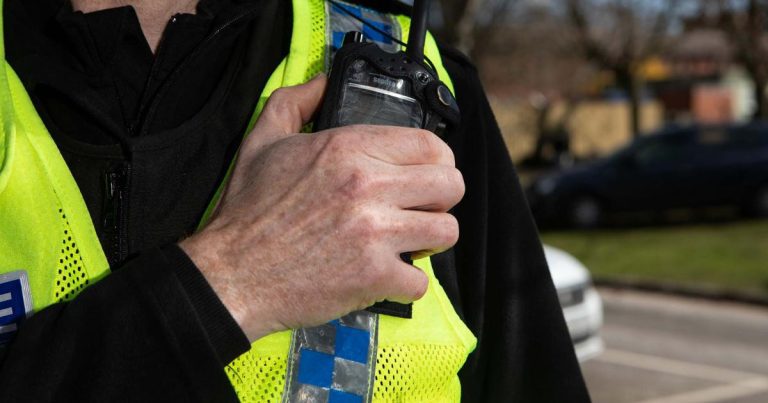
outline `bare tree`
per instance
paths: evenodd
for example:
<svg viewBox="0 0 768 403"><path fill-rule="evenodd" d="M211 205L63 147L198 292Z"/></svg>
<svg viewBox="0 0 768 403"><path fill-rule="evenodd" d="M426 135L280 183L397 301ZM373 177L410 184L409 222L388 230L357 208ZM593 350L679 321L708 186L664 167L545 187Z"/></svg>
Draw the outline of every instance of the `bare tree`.
<svg viewBox="0 0 768 403"><path fill-rule="evenodd" d="M563 9L543 1L521 1L508 14L490 38L483 40L481 55L476 60L480 68L481 74L490 94L498 99L518 100L517 123L526 122L514 128L519 133L527 133L535 142L535 147L523 163L529 166L535 166L567 163L571 158L570 147L571 122L583 99L585 92L589 92L599 73L584 57L582 52L573 45L572 37L567 28L567 18L564 22ZM521 108L519 101L527 98L529 108ZM499 102L497 107L514 104L513 100L506 104Z"/></svg>
<svg viewBox="0 0 768 403"><path fill-rule="evenodd" d="M586 57L604 69L612 72L618 85L629 97L631 130L635 136L640 132L642 84L639 77L638 71L642 63L650 57L663 51L669 37L669 30L682 0L667 0L662 3L642 0L564 0L568 18L574 30L574 38Z"/></svg>
<svg viewBox="0 0 768 403"><path fill-rule="evenodd" d="M719 0L720 24L728 35L735 48L735 58L747 71L753 81L755 88L754 98L756 103L755 118L762 119L768 118L768 101L766 97L766 87L768 87L768 39L765 34L768 22L768 1L762 0L754 0L738 1Z"/></svg>
<svg viewBox="0 0 768 403"><path fill-rule="evenodd" d="M440 0L444 25L440 31L444 39L453 44L460 50L471 57L476 58L482 54L488 42L502 26L506 18L518 0Z"/></svg>

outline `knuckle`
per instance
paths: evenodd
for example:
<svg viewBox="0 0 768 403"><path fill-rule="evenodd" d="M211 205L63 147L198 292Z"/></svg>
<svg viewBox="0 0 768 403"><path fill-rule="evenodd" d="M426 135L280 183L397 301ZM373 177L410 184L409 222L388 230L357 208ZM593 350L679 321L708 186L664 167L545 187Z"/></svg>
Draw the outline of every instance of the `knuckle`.
<svg viewBox="0 0 768 403"><path fill-rule="evenodd" d="M447 173L447 180L449 184L454 191L459 197L463 197L466 191L466 187L463 175L458 169L452 168Z"/></svg>
<svg viewBox="0 0 768 403"><path fill-rule="evenodd" d="M425 274L421 273L421 276L418 276L418 281L413 281L413 287L411 296L414 301L421 299L427 292L428 288L428 279Z"/></svg>
<svg viewBox="0 0 768 403"><path fill-rule="evenodd" d="M416 130L412 136L415 149L428 160L432 161L438 159L442 152L438 141L433 133L425 130Z"/></svg>
<svg viewBox="0 0 768 403"><path fill-rule="evenodd" d="M451 148L441 139L435 134L429 131L419 129L414 131L414 136L413 136L417 149L428 161L432 161L451 166L455 166L455 156Z"/></svg>
<svg viewBox="0 0 768 403"><path fill-rule="evenodd" d="M266 109L279 108L289 102L290 96L290 90L286 88L279 88L271 94L265 107Z"/></svg>
<svg viewBox="0 0 768 403"><path fill-rule="evenodd" d="M374 179L372 175L367 172L363 169L355 166L348 168L342 179L341 192L344 196L346 198L350 200L358 200L367 196L373 186Z"/></svg>
<svg viewBox="0 0 768 403"><path fill-rule="evenodd" d="M256 153L262 144L258 135L248 135L243 141L241 146L241 150L238 156L237 163L239 165L246 164L255 158Z"/></svg>
<svg viewBox="0 0 768 403"><path fill-rule="evenodd" d="M452 246L459 240L459 224L457 219L453 215L447 214L442 214L441 220L433 227L434 235L435 239L439 241L444 246Z"/></svg>
<svg viewBox="0 0 768 403"><path fill-rule="evenodd" d="M269 98L264 108L263 114L270 118L277 119L284 119L290 116L296 106L290 93L290 90L285 88L281 88L274 91Z"/></svg>
<svg viewBox="0 0 768 403"><path fill-rule="evenodd" d="M441 140L441 143L443 147L446 160L451 166L455 167L456 165L455 155L453 151L449 145Z"/></svg>

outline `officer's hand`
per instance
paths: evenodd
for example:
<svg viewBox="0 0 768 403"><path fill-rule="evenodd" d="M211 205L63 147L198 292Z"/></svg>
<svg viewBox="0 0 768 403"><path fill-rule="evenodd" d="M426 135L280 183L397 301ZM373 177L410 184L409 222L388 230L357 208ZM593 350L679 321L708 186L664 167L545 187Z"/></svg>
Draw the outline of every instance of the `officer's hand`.
<svg viewBox="0 0 768 403"><path fill-rule="evenodd" d="M424 273L399 259L399 254L410 251L423 251L423 255L445 250L458 240L457 220L446 212L463 197L464 187L462 176L455 167L452 151L437 137L428 131L390 127L355 126L330 130L311 135L296 134L318 109L326 83L325 77L321 77L301 86L282 89L273 94L254 129L242 147L233 174L211 223L199 233L182 242L181 246L194 261L251 340L280 330L318 325L386 299L408 303L424 295L429 281Z"/></svg>

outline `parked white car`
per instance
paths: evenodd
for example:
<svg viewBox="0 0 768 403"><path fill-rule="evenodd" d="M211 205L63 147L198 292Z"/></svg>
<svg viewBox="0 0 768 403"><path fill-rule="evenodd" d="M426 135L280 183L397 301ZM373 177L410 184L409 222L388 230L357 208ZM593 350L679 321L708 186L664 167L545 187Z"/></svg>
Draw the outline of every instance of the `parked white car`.
<svg viewBox="0 0 768 403"><path fill-rule="evenodd" d="M602 300L592 284L590 273L584 265L574 257L566 252L548 245L544 245L544 251L570 333L579 361L583 362L600 354L603 350L604 346L600 332L603 322L603 307Z"/></svg>

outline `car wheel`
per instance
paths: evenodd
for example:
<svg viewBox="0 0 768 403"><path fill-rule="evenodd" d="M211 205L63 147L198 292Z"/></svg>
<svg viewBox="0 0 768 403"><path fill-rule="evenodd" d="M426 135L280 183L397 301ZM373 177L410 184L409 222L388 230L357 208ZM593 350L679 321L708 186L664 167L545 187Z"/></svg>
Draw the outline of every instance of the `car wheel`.
<svg viewBox="0 0 768 403"><path fill-rule="evenodd" d="M569 220L571 225L578 228L593 228L599 225L603 217L603 209L600 203L595 197L587 195L583 195L574 199L570 206L569 213Z"/></svg>

